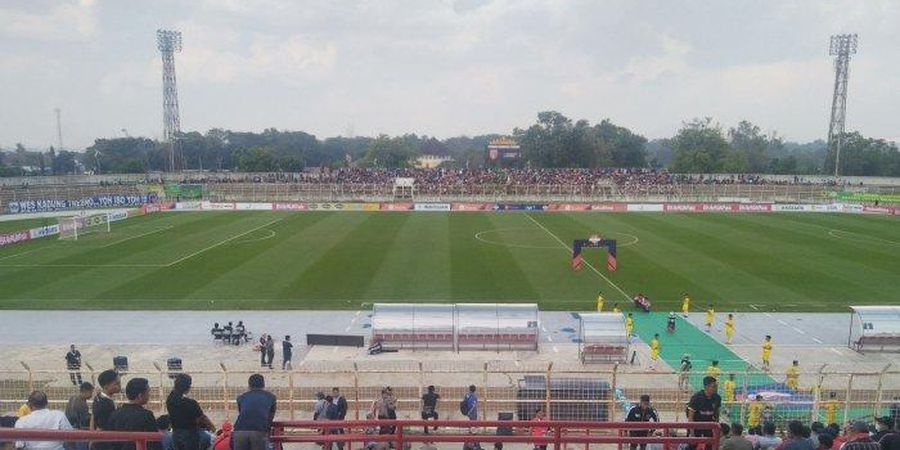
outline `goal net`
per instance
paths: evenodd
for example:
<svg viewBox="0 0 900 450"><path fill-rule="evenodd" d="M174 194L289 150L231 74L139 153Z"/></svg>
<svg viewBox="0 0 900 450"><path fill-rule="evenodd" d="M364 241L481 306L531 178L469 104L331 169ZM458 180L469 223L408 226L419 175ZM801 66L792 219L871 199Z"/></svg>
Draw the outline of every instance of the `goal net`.
<svg viewBox="0 0 900 450"><path fill-rule="evenodd" d="M101 213L99 214L74 216L72 217L60 217L59 222L60 231L59 236L59 240L77 240L78 238L87 234L99 232L110 232L111 228L110 213Z"/></svg>

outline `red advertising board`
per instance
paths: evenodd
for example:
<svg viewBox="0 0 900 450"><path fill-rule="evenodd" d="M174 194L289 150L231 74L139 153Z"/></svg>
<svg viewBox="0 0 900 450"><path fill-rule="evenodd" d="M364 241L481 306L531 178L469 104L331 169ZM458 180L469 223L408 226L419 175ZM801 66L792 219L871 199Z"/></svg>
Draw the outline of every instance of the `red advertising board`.
<svg viewBox="0 0 900 450"><path fill-rule="evenodd" d="M893 215L898 214L898 210L895 208L876 206L864 206L862 211L869 213L873 213Z"/></svg>
<svg viewBox="0 0 900 450"><path fill-rule="evenodd" d="M308 210L308 205L304 203L273 203L272 206L273 210L292 211L301 211Z"/></svg>
<svg viewBox="0 0 900 450"><path fill-rule="evenodd" d="M24 241L30 240L30 232L27 230L4 234L0 234L0 247L9 245Z"/></svg>
<svg viewBox="0 0 900 450"><path fill-rule="evenodd" d="M552 203L547 206L547 210L554 211L587 211L591 210L591 205L583 203Z"/></svg>
<svg viewBox="0 0 900 450"><path fill-rule="evenodd" d="M685 203L668 203L664 205L664 212L701 212L701 205L697 204Z"/></svg>
<svg viewBox="0 0 900 450"><path fill-rule="evenodd" d="M737 205L739 212L769 212L773 209L771 204L757 204L751 203L747 204L741 203Z"/></svg>
<svg viewBox="0 0 900 450"><path fill-rule="evenodd" d="M493 204L477 203L452 203L452 211L489 211L493 209Z"/></svg>
<svg viewBox="0 0 900 450"><path fill-rule="evenodd" d="M380 203L380 211L408 211L413 209L413 203Z"/></svg>
<svg viewBox="0 0 900 450"><path fill-rule="evenodd" d="M701 210L705 212L733 212L737 211L737 204L729 203L708 203L699 205Z"/></svg>

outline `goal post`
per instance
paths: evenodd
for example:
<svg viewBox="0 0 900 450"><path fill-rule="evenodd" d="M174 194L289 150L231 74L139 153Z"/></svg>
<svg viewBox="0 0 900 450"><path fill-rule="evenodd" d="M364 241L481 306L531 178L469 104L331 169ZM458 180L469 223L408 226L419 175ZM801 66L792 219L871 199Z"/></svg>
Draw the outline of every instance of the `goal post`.
<svg viewBox="0 0 900 450"><path fill-rule="evenodd" d="M109 233L111 230L111 217L110 213L101 213L97 214L62 217L59 220L59 240L76 240L81 236L92 233L101 232Z"/></svg>

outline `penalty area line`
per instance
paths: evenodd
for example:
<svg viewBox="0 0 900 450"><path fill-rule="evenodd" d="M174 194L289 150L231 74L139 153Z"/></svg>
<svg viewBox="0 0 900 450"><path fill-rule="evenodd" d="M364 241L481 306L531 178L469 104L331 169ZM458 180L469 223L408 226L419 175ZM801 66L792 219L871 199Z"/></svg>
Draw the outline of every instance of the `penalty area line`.
<svg viewBox="0 0 900 450"><path fill-rule="evenodd" d="M626 300L631 301L631 297L623 290L602 273L588 261L584 259L583 263L587 265L590 269L625 297ZM571 249L557 236L527 213L524 215L553 238L562 246L561 248L568 253Z"/></svg>
<svg viewBox="0 0 900 450"><path fill-rule="evenodd" d="M274 224L283 220L289 216L284 216L284 217L271 221L259 226L250 229L246 231L221 241L217 243L199 250L176 260L165 265L165 267L171 267L200 254L225 244L233 240L241 237L258 230Z"/></svg>

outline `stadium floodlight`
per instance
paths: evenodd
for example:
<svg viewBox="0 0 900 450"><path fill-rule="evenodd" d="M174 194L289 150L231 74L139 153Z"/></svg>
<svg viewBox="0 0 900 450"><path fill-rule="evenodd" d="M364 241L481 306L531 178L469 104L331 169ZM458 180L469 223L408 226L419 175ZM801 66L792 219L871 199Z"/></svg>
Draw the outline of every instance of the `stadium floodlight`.
<svg viewBox="0 0 900 450"><path fill-rule="evenodd" d="M831 35L828 55L835 56L835 77L833 97L828 137L829 151L833 148L835 156L834 167L834 176L838 178L840 171L840 157L841 143L845 129L846 109L848 80L850 55L856 54L858 47L858 34L843 34L841 35Z"/></svg>
<svg viewBox="0 0 900 450"><path fill-rule="evenodd" d="M163 97L164 139L169 142L169 171L175 171L175 152L173 139L180 131L180 117L178 101L174 57L174 53L182 51L182 32L171 30L157 29L157 45L161 55L163 66Z"/></svg>

